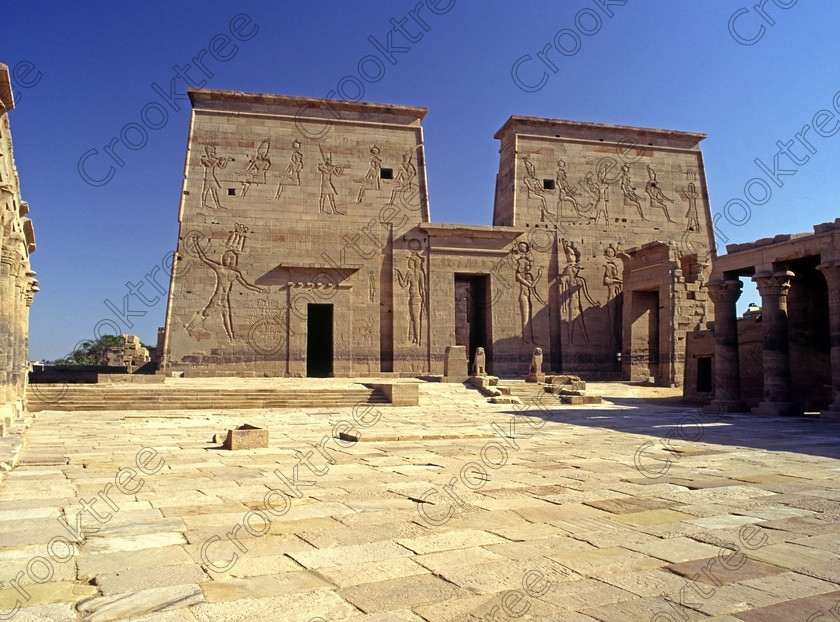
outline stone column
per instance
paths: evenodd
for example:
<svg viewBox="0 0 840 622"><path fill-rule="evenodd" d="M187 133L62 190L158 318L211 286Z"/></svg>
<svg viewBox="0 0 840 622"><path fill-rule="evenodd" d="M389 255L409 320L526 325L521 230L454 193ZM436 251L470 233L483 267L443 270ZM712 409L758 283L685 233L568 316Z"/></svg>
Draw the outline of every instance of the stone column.
<svg viewBox="0 0 840 622"><path fill-rule="evenodd" d="M707 410L714 413L741 412L746 411L746 405L741 401L737 317L735 304L741 293L742 284L739 279L711 281L706 284L709 296L714 304L715 359L714 390L714 398Z"/></svg>
<svg viewBox="0 0 840 622"><path fill-rule="evenodd" d="M791 383L789 349L787 303L787 295L790 288L790 278L794 276L793 272L783 270L771 273L767 272L758 273L753 278L762 300L763 352L764 378L764 399L752 412L757 414L782 415L802 413L801 408L791 400Z"/></svg>
<svg viewBox="0 0 840 622"><path fill-rule="evenodd" d="M840 419L840 259L821 263L816 269L821 270L828 284L828 293L830 348L831 379L833 395L833 401L827 410L821 412L821 417L836 419Z"/></svg>

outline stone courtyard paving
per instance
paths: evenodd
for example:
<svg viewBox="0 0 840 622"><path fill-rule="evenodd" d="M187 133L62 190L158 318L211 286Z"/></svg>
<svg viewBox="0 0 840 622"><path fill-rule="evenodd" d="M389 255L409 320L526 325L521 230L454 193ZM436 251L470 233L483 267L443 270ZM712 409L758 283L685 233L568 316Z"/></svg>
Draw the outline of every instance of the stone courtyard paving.
<svg viewBox="0 0 840 622"><path fill-rule="evenodd" d="M327 408L227 411L40 412L34 418L18 463L0 486L0 617L24 620L170 620L397 621L500 620L605 621L751 621L832 620L840 599L840 423L813 419L733 415L700 417L696 408L677 403L674 391L598 382L589 389L608 398L602 406L493 405L461 385L421 384L421 407ZM211 442L212 435L245 422L270 429L270 448L229 453Z"/></svg>

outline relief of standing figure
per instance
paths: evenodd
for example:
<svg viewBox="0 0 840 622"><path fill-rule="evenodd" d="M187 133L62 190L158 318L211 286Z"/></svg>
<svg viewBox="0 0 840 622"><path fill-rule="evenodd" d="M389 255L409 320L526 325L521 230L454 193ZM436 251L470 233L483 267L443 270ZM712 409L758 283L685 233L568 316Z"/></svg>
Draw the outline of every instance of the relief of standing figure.
<svg viewBox="0 0 840 622"><path fill-rule="evenodd" d="M333 182L333 176L341 176L344 170L350 168L349 165L333 165L331 154L324 154L322 150L321 155L324 162L316 167L321 175L319 206L321 212L337 214L345 214L345 212L338 211L335 201L335 197L338 193ZM329 205L331 212L327 212L325 205Z"/></svg>
<svg viewBox="0 0 840 622"><path fill-rule="evenodd" d="M542 275L543 271L542 266L538 269L536 278L531 272L533 265L530 260L526 259L519 264L519 268L515 276L516 281L520 283L519 302L521 318L521 332L524 343L529 344L535 343L533 324L533 306L531 298L532 296L538 300L542 305L546 304L539 295L536 287Z"/></svg>
<svg viewBox="0 0 840 622"><path fill-rule="evenodd" d="M696 189L694 183L689 183L686 189L678 189L679 196L688 203L688 209L686 214L687 224L686 231L700 231L699 217L698 214L697 201L700 196Z"/></svg>
<svg viewBox="0 0 840 622"><path fill-rule="evenodd" d="M201 157L200 163L204 170L203 182L201 196L202 206L212 209L224 209L220 203L218 191L222 187L216 176L216 170L226 168L227 164L234 161L234 158L220 158L216 156L215 146L209 145L204 145L205 155ZM211 205L207 204L208 194L216 205Z"/></svg>
<svg viewBox="0 0 840 622"><path fill-rule="evenodd" d="M275 196L275 200L280 199L286 185L297 186L301 185L300 174L304 166L303 155L301 151L301 144L298 140L294 140L292 144L293 150L290 157L290 161L283 175L281 176Z"/></svg>
<svg viewBox="0 0 840 622"><path fill-rule="evenodd" d="M408 259L408 270L403 274L396 268L397 279L402 288L408 288L409 302L409 318L410 322L408 338L412 345L420 345L422 336L422 319L425 312L426 302L426 279L423 267L423 260L418 254L414 253Z"/></svg>
<svg viewBox="0 0 840 622"><path fill-rule="evenodd" d="M368 171L363 179L356 179L355 182L361 184L356 201L357 204L363 201L365 191L369 188L380 190L380 184L381 170L382 160L378 156L380 149L375 145L370 148L371 157Z"/></svg>

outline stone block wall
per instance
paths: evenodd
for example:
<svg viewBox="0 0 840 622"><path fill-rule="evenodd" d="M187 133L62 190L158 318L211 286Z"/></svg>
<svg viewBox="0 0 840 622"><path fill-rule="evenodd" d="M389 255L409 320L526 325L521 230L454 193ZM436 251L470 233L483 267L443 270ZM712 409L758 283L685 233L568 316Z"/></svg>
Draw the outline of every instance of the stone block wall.
<svg viewBox="0 0 840 622"><path fill-rule="evenodd" d="M535 280L541 274L542 299L533 314L552 318L539 343L553 369L595 377L617 371L617 354L622 351L624 275L620 257L627 249L658 240L676 249L676 262L691 256L695 271L710 263L713 244L709 201L700 143L703 134L573 122L513 116L495 135L501 141L494 224L522 227L533 258L532 274ZM695 273L680 293L670 287L662 294L676 304L674 320L662 329L680 333L694 328L705 313L696 311L694 301L703 299L702 286ZM673 382L680 383L682 373L665 375ZM669 276L683 278L671 269Z"/></svg>
<svg viewBox="0 0 840 622"><path fill-rule="evenodd" d="M38 290L38 282L31 268L29 258L35 249L34 231L30 219L26 217L28 205L21 197L19 180L14 160L8 113L14 108L14 103L7 65L0 64L0 251L0 361L0 435L4 434L7 427L24 409L25 387L29 370L28 348L29 309Z"/></svg>

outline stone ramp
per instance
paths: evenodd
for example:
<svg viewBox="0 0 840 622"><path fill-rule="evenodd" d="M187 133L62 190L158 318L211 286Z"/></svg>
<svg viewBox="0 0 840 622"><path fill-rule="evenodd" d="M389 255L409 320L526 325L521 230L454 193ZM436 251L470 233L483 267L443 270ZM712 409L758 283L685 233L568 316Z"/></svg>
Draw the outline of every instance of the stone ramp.
<svg viewBox="0 0 840 622"><path fill-rule="evenodd" d="M351 407L359 403L388 404L389 400L381 390L369 388L361 384L344 382L333 386L322 384L307 386L299 384L279 383L273 386L267 383L243 382L228 380L209 384L177 382L153 385L144 384L44 385L28 385L27 390L27 406L29 413L49 410L76 411L135 410L253 409L264 408L328 408Z"/></svg>

